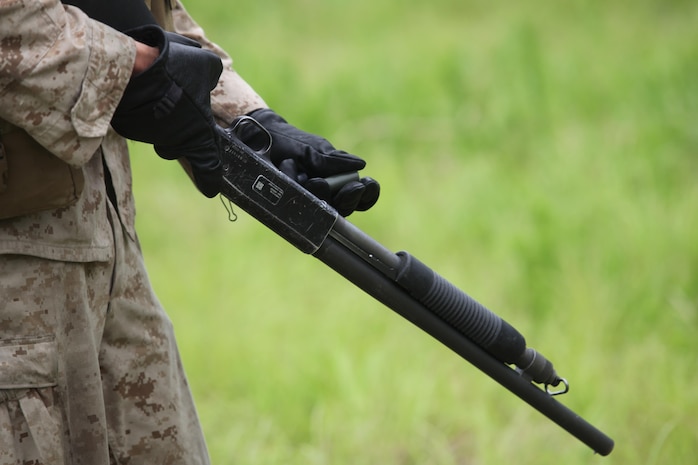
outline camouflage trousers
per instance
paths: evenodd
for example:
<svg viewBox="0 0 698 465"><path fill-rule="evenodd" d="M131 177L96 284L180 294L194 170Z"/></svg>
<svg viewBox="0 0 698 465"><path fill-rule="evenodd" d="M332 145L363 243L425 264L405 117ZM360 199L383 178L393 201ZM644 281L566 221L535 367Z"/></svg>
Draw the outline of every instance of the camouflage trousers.
<svg viewBox="0 0 698 465"><path fill-rule="evenodd" d="M114 233L114 259L110 262L81 263L52 261L29 256L0 255L0 465L10 465L208 464L209 460L200 426L175 343L171 324L153 293L144 268L139 246L125 234L115 212L111 207L110 219Z"/></svg>

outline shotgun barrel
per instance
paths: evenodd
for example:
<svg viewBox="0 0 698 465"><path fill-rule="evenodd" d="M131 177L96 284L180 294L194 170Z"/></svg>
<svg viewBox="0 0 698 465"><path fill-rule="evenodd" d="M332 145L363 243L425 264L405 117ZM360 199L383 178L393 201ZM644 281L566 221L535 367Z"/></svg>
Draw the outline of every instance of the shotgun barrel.
<svg viewBox="0 0 698 465"><path fill-rule="evenodd" d="M262 223L304 253L314 256L358 287L439 341L601 455L608 455L615 445L612 439L554 398L569 390L568 382L559 376L550 361L532 348L527 347L524 337L512 326L407 252L394 253L342 217L327 203L317 198L279 170L258 151L253 150L237 139L234 129L220 128L223 175L222 195ZM554 389L562 383L563 389Z"/></svg>

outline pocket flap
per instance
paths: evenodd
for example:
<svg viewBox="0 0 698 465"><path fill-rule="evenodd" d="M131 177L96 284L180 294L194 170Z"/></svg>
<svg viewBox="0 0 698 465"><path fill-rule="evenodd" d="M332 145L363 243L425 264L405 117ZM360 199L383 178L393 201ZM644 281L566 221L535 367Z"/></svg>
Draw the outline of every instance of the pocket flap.
<svg viewBox="0 0 698 465"><path fill-rule="evenodd" d="M47 338L0 341L0 389L36 388L54 386L56 382L58 367L56 342L52 336Z"/></svg>
<svg viewBox="0 0 698 465"><path fill-rule="evenodd" d="M17 128L3 134L1 143L4 150L6 185L4 190L0 188L0 219L6 219L42 211L69 206L75 203L80 196L84 187L84 176L81 168L71 166L45 149L23 130ZM3 168L0 162L0 175Z"/></svg>

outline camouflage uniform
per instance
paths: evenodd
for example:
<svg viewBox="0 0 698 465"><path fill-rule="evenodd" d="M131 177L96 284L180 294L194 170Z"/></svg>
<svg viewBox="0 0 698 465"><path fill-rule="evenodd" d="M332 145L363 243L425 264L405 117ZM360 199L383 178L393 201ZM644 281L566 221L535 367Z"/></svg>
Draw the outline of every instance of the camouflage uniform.
<svg viewBox="0 0 698 465"><path fill-rule="evenodd" d="M21 206L36 201L21 197L32 183L23 180L17 199L17 179L27 175L40 187L50 185L37 161L29 173L18 173L19 160L47 160L62 165L72 175L77 199L67 204L0 219L0 465L31 464L206 464L209 458L175 343L171 324L151 290L135 231L130 168L126 141L113 132L108 124L131 74L136 47L128 37L86 17L79 9L62 5L58 0L0 0L0 139L6 142L21 139L24 152L4 154L5 170L0 181L0 204ZM213 95L214 114L222 121L265 105L261 98L233 71L228 55L209 42L179 3L162 0L151 8L163 26L192 37L220 55L227 66Z"/></svg>

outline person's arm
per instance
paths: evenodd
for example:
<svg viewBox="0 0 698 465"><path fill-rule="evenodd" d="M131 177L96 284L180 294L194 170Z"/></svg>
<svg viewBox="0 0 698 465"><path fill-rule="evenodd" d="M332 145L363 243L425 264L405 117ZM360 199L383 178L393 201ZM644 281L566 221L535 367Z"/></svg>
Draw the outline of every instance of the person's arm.
<svg viewBox="0 0 698 465"><path fill-rule="evenodd" d="M173 18L176 32L192 39L201 44L203 48L210 50L220 57L224 66L217 86L211 97L212 108L214 116L219 123L226 126L237 117L261 108L267 108L267 105L263 99L235 70L232 65L233 61L229 55L219 46L207 38L204 31L185 9L179 0L177 1L173 11Z"/></svg>
<svg viewBox="0 0 698 465"><path fill-rule="evenodd" d="M0 43L4 44L0 51L0 118L24 129L43 146L67 162L76 165L81 165L91 158L109 129L112 116L133 73L136 56L136 44L134 40L103 24L89 18L79 9L61 4L58 0L35 0L20 2L0 2Z"/></svg>

